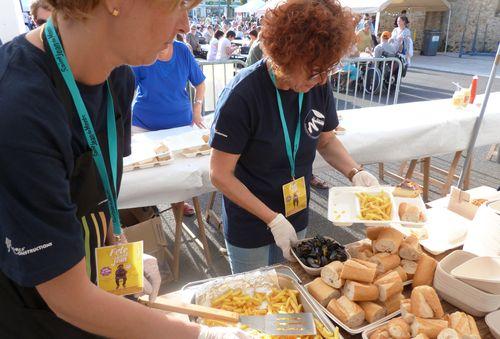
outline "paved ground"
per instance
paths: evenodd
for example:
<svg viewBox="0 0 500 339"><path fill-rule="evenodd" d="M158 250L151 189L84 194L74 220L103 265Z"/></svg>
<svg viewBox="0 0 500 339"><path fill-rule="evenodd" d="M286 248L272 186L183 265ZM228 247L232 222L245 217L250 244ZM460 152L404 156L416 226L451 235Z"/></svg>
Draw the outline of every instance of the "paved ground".
<svg viewBox="0 0 500 339"><path fill-rule="evenodd" d="M162 292L171 291L178 289L188 282L215 276L230 274L229 266L226 258L218 250L224 247L224 240L221 232L212 226L207 227L211 253L213 257L213 265L209 269L205 266L202 253L193 242L186 242L182 247L181 272L179 282L169 282L163 285ZM413 69L408 73L401 88L400 102L408 102L444 98L450 98L453 91L452 81L458 81L465 85L470 81L470 76L455 74L448 74L434 71ZM363 226L356 226L344 228L335 227L326 219L327 207L327 191L313 190L311 195L309 235L331 235L343 244L355 241L363 237ZM484 147L477 150L474 157L471 187L486 185L493 187L500 187L500 164L484 160L489 147ZM332 170L316 174L333 186L349 185L345 178ZM168 211L162 214L165 229L169 240L173 239L172 229L174 224L171 212ZM433 163L445 168L451 161L451 155L433 158ZM188 218L185 223L196 233L196 227L194 223L194 218ZM387 168L395 170L399 167L399 163L386 164ZM439 194L433 189L430 195L431 200L439 198ZM483 77L479 82L480 92L484 89L486 82ZM500 91L500 81L496 80L493 90ZM201 200L203 209L207 202L207 196L203 196ZM366 168L376 174L377 168L372 165ZM220 196L215 207L220 211ZM394 184L397 182L388 180L387 184ZM159 206L164 209L169 206Z"/></svg>

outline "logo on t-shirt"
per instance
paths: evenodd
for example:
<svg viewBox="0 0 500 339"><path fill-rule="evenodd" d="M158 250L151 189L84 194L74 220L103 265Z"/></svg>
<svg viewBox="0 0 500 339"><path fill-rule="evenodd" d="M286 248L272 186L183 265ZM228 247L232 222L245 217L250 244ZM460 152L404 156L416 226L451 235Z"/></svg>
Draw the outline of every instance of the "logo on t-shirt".
<svg viewBox="0 0 500 339"><path fill-rule="evenodd" d="M12 252L14 255L23 256L27 255L32 254L45 249L54 245L51 242L44 244L28 249L24 247L19 248L12 246L12 241L7 236L5 239L5 244L7 248L8 253Z"/></svg>
<svg viewBox="0 0 500 339"><path fill-rule="evenodd" d="M312 109L307 115L304 121L304 127L306 132L309 136L310 137L314 139L317 139L323 130L323 129L325 122L325 116L321 113L316 110Z"/></svg>

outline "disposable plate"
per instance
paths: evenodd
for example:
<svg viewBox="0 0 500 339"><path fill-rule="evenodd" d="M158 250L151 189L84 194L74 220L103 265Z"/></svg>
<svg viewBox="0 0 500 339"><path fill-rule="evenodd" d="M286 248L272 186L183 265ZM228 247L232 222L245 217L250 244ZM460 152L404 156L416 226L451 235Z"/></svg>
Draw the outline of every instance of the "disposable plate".
<svg viewBox="0 0 500 339"><path fill-rule="evenodd" d="M453 276L481 290L494 294L500 294L500 257L475 257L454 268L451 272L452 276Z"/></svg>

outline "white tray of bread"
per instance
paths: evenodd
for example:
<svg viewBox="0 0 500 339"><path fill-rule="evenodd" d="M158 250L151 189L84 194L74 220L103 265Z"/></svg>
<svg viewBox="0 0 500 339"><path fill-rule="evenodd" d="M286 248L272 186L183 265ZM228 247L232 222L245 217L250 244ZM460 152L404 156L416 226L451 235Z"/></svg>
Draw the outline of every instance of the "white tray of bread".
<svg viewBox="0 0 500 339"><path fill-rule="evenodd" d="M420 195L420 190L407 187L403 185L396 187L381 186L377 187L334 187L329 190L328 211L328 218L335 226L350 226L354 223L363 223L368 226L389 225L394 223L412 227L421 227L425 225L426 217L426 207Z"/></svg>
<svg viewBox="0 0 500 339"><path fill-rule="evenodd" d="M174 160L171 150L165 142L161 142L155 143L151 142L146 145L142 144L142 146L132 144L132 155L123 159L123 171L126 172L138 169L150 168L156 166L160 166L172 163Z"/></svg>
<svg viewBox="0 0 500 339"><path fill-rule="evenodd" d="M430 339L458 339L463 338L480 339L479 331L476 323L473 317L463 312L459 311L449 314L445 314L437 293L431 286L418 286L412 290L411 298L402 300L400 306L401 317L392 319L377 327L364 331L362 335L363 339L396 339L407 338Z"/></svg>

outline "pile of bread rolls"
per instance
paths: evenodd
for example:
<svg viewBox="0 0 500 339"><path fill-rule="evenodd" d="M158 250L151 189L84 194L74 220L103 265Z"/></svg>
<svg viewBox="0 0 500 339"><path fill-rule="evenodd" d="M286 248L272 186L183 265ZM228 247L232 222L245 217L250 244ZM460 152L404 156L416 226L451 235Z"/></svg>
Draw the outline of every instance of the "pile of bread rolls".
<svg viewBox="0 0 500 339"><path fill-rule="evenodd" d="M413 286L426 285L432 285L436 265L436 261L422 252L418 240L414 235L406 237L396 229L389 227L368 227L367 232L368 240L347 249L353 258L343 262L335 261L325 266L321 271L321 277L315 279L308 287L309 293L343 323L351 328L358 328L367 322L372 323L398 310L402 299L403 283L413 278Z"/></svg>
<svg viewBox="0 0 500 339"><path fill-rule="evenodd" d="M405 299L401 301L401 317L395 318L391 320L386 324L378 328L370 335L369 339L407 339L411 338L426 339L479 339L481 338L474 318L462 312L457 312L450 314L445 314L440 301L434 289L429 286L418 286L412 290L411 299Z"/></svg>

